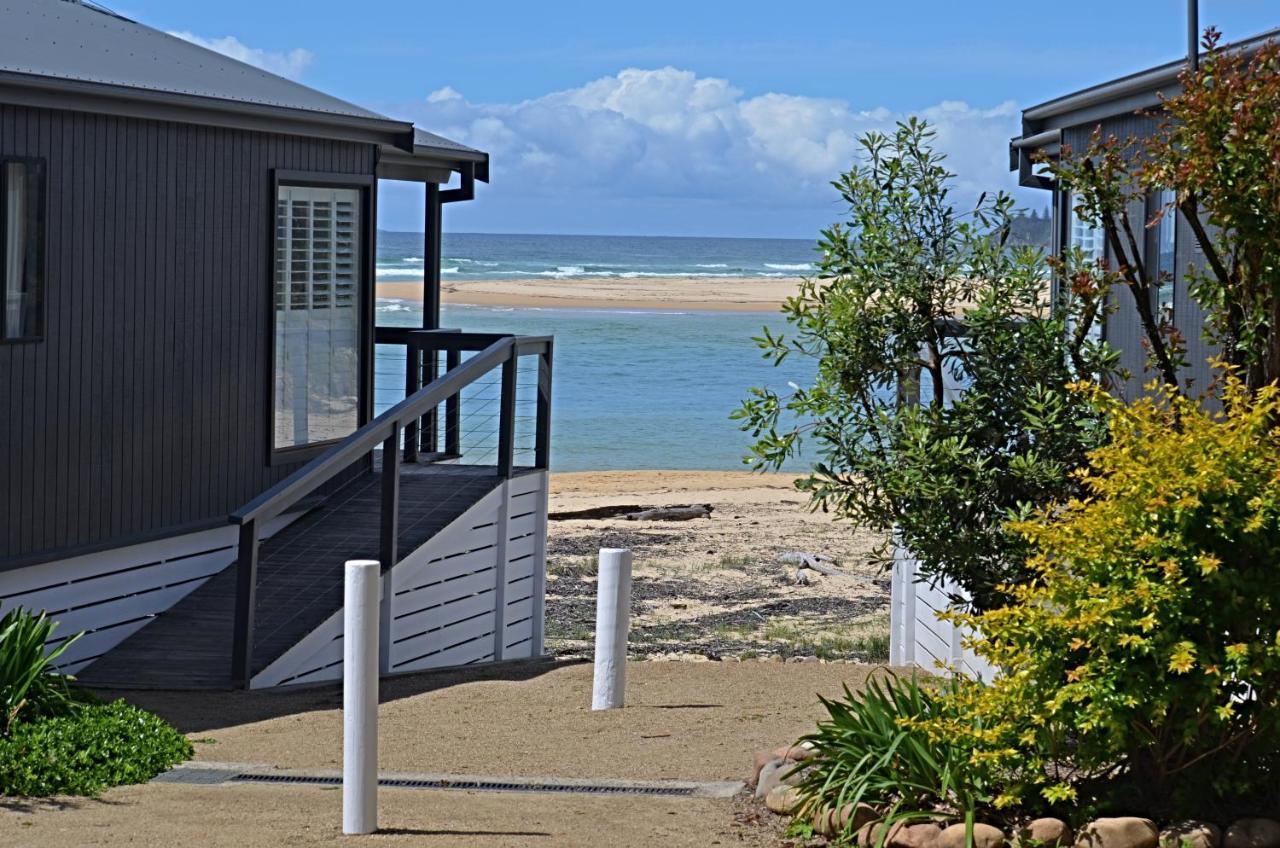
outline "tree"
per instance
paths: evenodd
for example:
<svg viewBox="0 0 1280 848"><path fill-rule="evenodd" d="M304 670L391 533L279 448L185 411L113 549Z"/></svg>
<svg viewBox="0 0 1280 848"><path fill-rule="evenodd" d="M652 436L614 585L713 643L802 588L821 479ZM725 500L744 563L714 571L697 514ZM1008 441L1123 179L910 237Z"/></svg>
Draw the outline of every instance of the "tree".
<svg viewBox="0 0 1280 848"><path fill-rule="evenodd" d="M1208 54L1197 72L1182 72L1182 93L1165 100L1160 130L1150 139L1120 141L1097 130L1081 155L1067 149L1049 167L1064 189L1073 190L1079 199L1078 212L1102 225L1115 265L1098 269L1096 276L1102 288L1119 283L1131 289L1146 339L1151 366L1165 385L1179 387L1179 371L1185 364L1180 335L1152 309L1152 292L1162 281L1143 260L1139 247L1140 223L1129 220L1129 204L1149 191L1171 189L1177 199L1145 223L1149 227L1171 213L1186 222L1205 258L1204 269L1186 269L1191 294L1206 313L1205 336L1220 348L1225 365L1242 369L1250 391L1280 380L1280 178L1280 48L1269 42L1247 60L1239 54L1219 49L1220 34L1209 28L1202 42Z"/></svg>
<svg viewBox="0 0 1280 848"><path fill-rule="evenodd" d="M999 586L1025 575L1026 543L1003 529L1006 519L1076 492L1070 473L1101 438L1101 425L1086 403L1066 386L1081 376L1111 374L1117 357L1105 344L1091 340L1087 329L1099 316L1100 294L1088 286L1066 289L1056 310L1050 300L1045 261L1041 250L1008 243L1015 205L1005 194L984 195L968 213L957 212L950 200L951 175L932 146L934 132L914 118L888 136L872 132L861 139L863 160L833 184L849 207L849 219L822 232L818 270L783 307L791 330L779 336L766 329L757 343L776 364L789 356L809 356L817 362L815 382L786 396L755 388L734 415L755 440L749 462L756 468L776 467L811 441L820 461L800 484L816 505L873 530L894 531L918 559L923 578L955 580L981 609L999 604L1006 596Z"/></svg>

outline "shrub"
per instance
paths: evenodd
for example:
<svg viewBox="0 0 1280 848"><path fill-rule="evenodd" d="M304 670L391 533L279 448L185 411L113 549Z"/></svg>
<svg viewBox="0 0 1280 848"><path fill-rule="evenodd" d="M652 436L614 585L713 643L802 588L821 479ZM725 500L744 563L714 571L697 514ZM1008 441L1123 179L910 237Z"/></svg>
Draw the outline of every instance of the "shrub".
<svg viewBox="0 0 1280 848"><path fill-rule="evenodd" d="M1112 441L1090 455L1090 468L1080 474L1087 496L1039 513L1013 527L1035 546L1030 583L1009 588L1014 603L979 615L954 616L984 634L972 647L1006 672L987 687L967 687L953 695L951 708L967 718L932 721L935 736L974 746L977 760L1021 775L998 800L1008 804L1037 790L1049 800L1074 798L1084 777L1105 778L1108 795L1139 803L1147 815L1203 813L1220 799L1242 796L1272 780L1280 745L1280 492L1280 388L1265 386L1252 397L1241 381L1230 375L1224 381L1225 411L1208 411L1168 387L1128 406L1094 388L1090 399L1109 416ZM1073 771L1054 776L1054 764L1069 764Z"/></svg>
<svg viewBox="0 0 1280 848"><path fill-rule="evenodd" d="M820 699L830 718L819 723L816 731L800 740L812 744L814 755L802 763L807 770L798 786L805 814L817 809L838 809L847 804L865 803L889 809L884 818L888 822L939 817L957 813L972 823L976 810L990 804L987 771L971 762L968 749L932 735L921 725L951 707L938 691L921 684L917 677L902 678L889 673L869 679L863 692L855 695L846 685L843 700ZM960 721L953 713L948 720Z"/></svg>
<svg viewBox="0 0 1280 848"><path fill-rule="evenodd" d="M36 615L20 607L12 610L0 620L0 707L3 711L0 721L0 734L8 733L21 713L26 717L63 715L73 710L77 702L70 690L69 677L50 670L50 666L80 635L73 636L47 653L45 647L57 625L42 612Z"/></svg>
<svg viewBox="0 0 1280 848"><path fill-rule="evenodd" d="M157 716L120 700L107 704L86 704L71 714L15 724L7 738L0 738L0 795L42 796L56 794L94 795L111 786L144 782L194 754L190 741Z"/></svg>

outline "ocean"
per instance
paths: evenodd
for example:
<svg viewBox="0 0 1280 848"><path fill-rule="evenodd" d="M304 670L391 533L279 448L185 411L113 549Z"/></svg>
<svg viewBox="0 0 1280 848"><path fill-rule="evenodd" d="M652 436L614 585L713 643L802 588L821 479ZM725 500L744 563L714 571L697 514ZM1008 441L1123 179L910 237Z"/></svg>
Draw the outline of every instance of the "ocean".
<svg viewBox="0 0 1280 848"><path fill-rule="evenodd" d="M778 369L762 359L752 339L765 324L778 333L787 329L780 313L714 313L676 310L510 309L445 305L442 325L474 331L556 336L551 468L561 471L644 469L739 470L750 440L728 416L753 386L767 385L785 393L790 381L803 386L813 378L814 363L792 356ZM626 237L502 236L447 234L444 243L445 267L478 266L454 274L479 278L507 275L588 276L587 269L604 269L621 279L645 275L688 276L692 286L708 266L717 266L714 275L762 276L764 272L796 276L812 254L811 242L773 239L698 239ZM379 279L395 279L385 272L409 264L421 254L421 234L379 233ZM420 307L408 301L382 300L377 305L379 325L421 326ZM377 371L384 374L403 374L402 353L380 348ZM375 398L379 411L398 399L396 379ZM787 465L790 470L803 470L808 463L804 457Z"/></svg>
<svg viewBox="0 0 1280 848"><path fill-rule="evenodd" d="M801 275L813 269L816 240L781 239L602 236L572 236L447 233L443 236L441 270L445 280L482 279L605 277L630 278L684 276L692 280L709 277L777 277ZM421 280L423 264L423 237L421 233L378 231L377 280L384 282Z"/></svg>

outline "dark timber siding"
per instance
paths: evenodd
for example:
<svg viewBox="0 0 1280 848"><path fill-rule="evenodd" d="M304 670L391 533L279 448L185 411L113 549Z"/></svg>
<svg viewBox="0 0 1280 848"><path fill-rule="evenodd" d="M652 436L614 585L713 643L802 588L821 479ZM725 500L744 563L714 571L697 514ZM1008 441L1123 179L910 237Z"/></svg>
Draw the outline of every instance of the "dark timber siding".
<svg viewBox="0 0 1280 848"><path fill-rule="evenodd" d="M1206 390L1213 375L1206 363L1214 349L1204 341L1202 332L1203 314L1198 304L1189 296L1185 273L1190 264L1203 265L1204 257L1194 245L1194 236L1184 220L1179 217L1176 235L1178 277L1175 283L1174 321L1186 340L1188 368L1183 371L1183 378L1192 380L1195 392ZM1133 375L1122 389L1128 399L1138 396L1155 375L1146 369L1145 338L1131 294L1126 288L1112 294L1116 309L1108 318L1105 331L1106 339L1121 352L1121 366ZM1156 131L1158 119L1134 114L1109 119L1101 123L1103 133L1120 139L1149 137ZM1077 153L1085 151L1097 123L1064 129L1062 142ZM1147 218L1146 210L1136 203L1128 210L1143 255L1151 239L1144 229Z"/></svg>
<svg viewBox="0 0 1280 848"><path fill-rule="evenodd" d="M0 565L26 555L136 537L167 528L217 520L296 468L267 466L266 404L273 168L366 175L375 173L373 145L0 105L0 154L45 158L49 162L45 339L0 347Z"/></svg>

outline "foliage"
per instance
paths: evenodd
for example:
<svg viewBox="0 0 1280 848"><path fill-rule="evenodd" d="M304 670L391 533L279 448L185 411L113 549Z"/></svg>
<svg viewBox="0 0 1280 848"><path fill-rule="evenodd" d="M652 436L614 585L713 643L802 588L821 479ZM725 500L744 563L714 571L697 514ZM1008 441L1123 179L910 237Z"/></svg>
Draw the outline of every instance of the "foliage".
<svg viewBox="0 0 1280 848"><path fill-rule="evenodd" d="M12 610L0 620L0 711L0 735L8 734L21 714L24 720L41 716L63 715L73 710L78 702L69 689L69 677L50 670L50 666L80 635L73 636L46 654L45 646L57 625L42 612L36 615L20 607Z"/></svg>
<svg viewBox="0 0 1280 848"><path fill-rule="evenodd" d="M111 786L144 782L194 754L190 741L157 716L119 700L109 704L86 704L72 714L18 723L7 737L0 739L0 795L43 796L55 794L94 795Z"/></svg>
<svg viewBox="0 0 1280 848"><path fill-rule="evenodd" d="M1115 265L1101 265L1093 273L1101 289L1120 282L1131 290L1145 334L1151 366L1167 386L1178 386L1178 371L1185 366L1179 332L1152 311L1152 291L1161 282L1139 248L1142 231L1130 218L1129 208L1147 192L1168 188L1177 193L1173 207L1157 209L1148 227L1167 214L1178 215L1188 226L1205 258L1205 269L1188 269L1190 293L1206 312L1205 331L1210 341L1219 345L1228 366L1244 369L1246 384L1253 389L1280 380L1280 225L1280 48L1269 42L1250 59L1218 49L1219 33L1210 28L1203 43L1208 52L1197 73L1183 72L1181 93L1165 100L1161 130L1147 141L1120 140L1097 131L1082 154L1067 149L1049 167L1062 186L1078 194L1078 214L1102 225Z"/></svg>
<svg viewBox="0 0 1280 848"><path fill-rule="evenodd" d="M988 770L972 763L967 749L930 735L921 723L933 720L964 721L950 710L949 702L914 676L904 679L888 673L869 679L864 690L856 695L846 686L843 700L820 699L830 718L819 723L816 731L800 740L812 744L814 754L802 764L808 768L797 787L802 800L801 820L809 817L803 813L818 809L838 809L847 804L865 803L890 809L884 818L887 823L957 814L972 824L975 812L991 803Z"/></svg>
<svg viewBox="0 0 1280 848"><path fill-rule="evenodd" d="M983 635L972 645L977 653L1008 672L988 686L961 688L948 707L964 720L945 716L929 724L936 738L975 747L975 763L1019 776L998 801L1009 804L1038 790L1048 800L1072 799L1081 778L1111 778L1137 797L1149 815L1171 810L1190 816L1212 803L1274 783L1280 744L1280 586L1275 577L1280 548L1280 387L1264 386L1252 396L1242 381L1230 373L1224 381L1225 411L1209 411L1167 386L1129 406L1096 388L1087 391L1093 403L1111 417L1111 442L1091 453L1089 469L1080 473L1086 496L1040 512L1013 528L1035 546L1030 582L1009 588L1013 604L978 615L952 616ZM1069 762L1072 772L1055 775L1054 766Z"/></svg>
<svg viewBox="0 0 1280 848"><path fill-rule="evenodd" d="M1074 493L1069 471L1079 466L1102 433L1088 406L1065 389L1080 374L1103 375L1114 369L1115 353L1089 338L1100 300L1066 293L1058 311L1050 307L1045 260L1037 249L1008 243L1015 210L1008 195L984 196L969 214L958 213L949 199L952 176L932 147L934 132L913 118L889 137L873 132L862 138L863 160L834 184L849 207L849 220L822 232L818 270L783 307L791 335L779 336L766 329L756 343L775 364L794 354L818 361L815 382L787 396L757 388L734 414L755 441L750 461L756 468L778 467L808 439L815 442L820 461L801 485L818 505L873 530L897 530L903 544L917 556L924 579L950 578L966 590L980 609L1004 601L995 586L1022 578L1027 545L1002 527L1008 516ZM946 386L967 386L961 398L947 397Z"/></svg>

